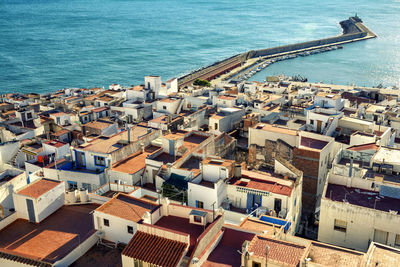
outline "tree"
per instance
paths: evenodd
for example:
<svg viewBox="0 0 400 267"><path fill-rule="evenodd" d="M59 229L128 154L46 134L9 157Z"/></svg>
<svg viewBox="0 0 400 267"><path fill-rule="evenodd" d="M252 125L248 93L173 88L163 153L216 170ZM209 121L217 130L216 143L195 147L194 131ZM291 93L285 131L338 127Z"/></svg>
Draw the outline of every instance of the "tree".
<svg viewBox="0 0 400 267"><path fill-rule="evenodd" d="M193 85L197 86L195 85L202 86L211 87L211 83L207 80L197 79L193 82Z"/></svg>

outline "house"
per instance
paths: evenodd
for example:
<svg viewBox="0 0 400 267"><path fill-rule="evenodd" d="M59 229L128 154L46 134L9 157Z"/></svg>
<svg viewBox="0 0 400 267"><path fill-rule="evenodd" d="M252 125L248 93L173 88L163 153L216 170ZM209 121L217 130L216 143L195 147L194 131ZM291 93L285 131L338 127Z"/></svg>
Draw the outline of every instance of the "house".
<svg viewBox="0 0 400 267"><path fill-rule="evenodd" d="M15 208L18 214L18 217L34 223L39 223L55 211L64 205L65 198L64 194L65 188L64 182L47 179L40 179L21 188L13 194L13 200Z"/></svg>
<svg viewBox="0 0 400 267"><path fill-rule="evenodd" d="M209 130L212 132L216 133L229 132L239 126L242 120L242 118L245 114L245 110L243 109L237 108L231 107L233 108L221 108L219 112L209 117Z"/></svg>
<svg viewBox="0 0 400 267"><path fill-rule="evenodd" d="M86 136L110 136L114 135L118 132L118 128L116 123L110 121L104 120L99 120L95 121L89 122L83 125L82 126L82 133Z"/></svg>
<svg viewBox="0 0 400 267"><path fill-rule="evenodd" d="M63 112L55 112L57 113L52 113L50 114L50 118L52 118L57 125L65 126L71 124L71 115L67 113Z"/></svg>
<svg viewBox="0 0 400 267"><path fill-rule="evenodd" d="M398 214L400 182L396 174L399 170L397 159L399 155L398 150L381 147L381 149L372 144L345 149L338 152L328 179L323 191L320 210L318 240L345 247L366 252L371 241L394 247L400 246L400 232L397 225L400 219Z"/></svg>
<svg viewBox="0 0 400 267"><path fill-rule="evenodd" d="M138 224L143 222L150 224L155 223L161 215L161 205L148 200L136 198L123 193L118 193L118 194L95 210L93 214L95 229L100 230L104 233L104 239L116 243L123 243L128 244L131 239L138 229Z"/></svg>

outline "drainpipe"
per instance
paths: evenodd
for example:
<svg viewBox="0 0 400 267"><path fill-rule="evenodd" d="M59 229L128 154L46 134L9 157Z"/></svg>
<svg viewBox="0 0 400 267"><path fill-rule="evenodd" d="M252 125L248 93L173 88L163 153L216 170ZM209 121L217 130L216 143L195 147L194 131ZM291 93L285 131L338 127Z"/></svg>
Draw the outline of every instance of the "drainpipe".
<svg viewBox="0 0 400 267"><path fill-rule="evenodd" d="M351 157L350 160L349 177L351 178L352 176L353 162L353 157Z"/></svg>

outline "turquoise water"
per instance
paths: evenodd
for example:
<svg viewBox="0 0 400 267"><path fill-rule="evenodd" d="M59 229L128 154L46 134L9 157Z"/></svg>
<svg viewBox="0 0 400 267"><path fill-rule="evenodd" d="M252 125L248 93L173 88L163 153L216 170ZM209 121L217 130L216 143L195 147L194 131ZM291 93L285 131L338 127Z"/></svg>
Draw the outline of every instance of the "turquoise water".
<svg viewBox="0 0 400 267"><path fill-rule="evenodd" d="M335 51L277 63L254 76L257 80L264 80L267 75L280 73L289 75L301 74L313 81L375 85L381 83L388 85L399 84L400 70L400 1L370 0L349 1L345 0L329 1L299 0L295 1L241 0L208 1L176 0L146 1L120 0L0 0L0 93L19 91L24 92L45 92L67 87L107 86L113 82L126 85L142 83L144 75L161 75L164 80L246 50L263 48L326 37L342 33L337 22L357 13L369 28L377 34L379 38L345 46L343 50Z"/></svg>

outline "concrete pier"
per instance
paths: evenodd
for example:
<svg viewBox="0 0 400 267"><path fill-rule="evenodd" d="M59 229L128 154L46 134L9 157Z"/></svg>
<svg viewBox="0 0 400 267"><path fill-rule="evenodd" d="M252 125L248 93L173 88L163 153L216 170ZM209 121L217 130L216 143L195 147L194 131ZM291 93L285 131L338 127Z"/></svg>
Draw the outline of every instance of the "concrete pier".
<svg viewBox="0 0 400 267"><path fill-rule="evenodd" d="M340 25L344 31L342 35L306 42L258 50L252 50L215 63L211 65L178 78L179 89L192 84L195 79L212 80L219 76L224 74L245 64L250 59L265 57L274 57L298 53L301 52L330 46L346 44L352 42L360 41L378 37L363 24L361 19L357 17L351 17L347 20L341 21Z"/></svg>

